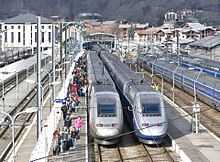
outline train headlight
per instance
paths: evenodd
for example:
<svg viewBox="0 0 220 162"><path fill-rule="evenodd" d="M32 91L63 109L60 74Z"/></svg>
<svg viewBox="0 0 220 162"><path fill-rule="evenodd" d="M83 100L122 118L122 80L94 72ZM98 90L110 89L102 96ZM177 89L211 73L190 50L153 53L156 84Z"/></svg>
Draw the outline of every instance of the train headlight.
<svg viewBox="0 0 220 162"><path fill-rule="evenodd" d="M149 123L142 123L143 128L144 127L148 127L149 125Z"/></svg>
<svg viewBox="0 0 220 162"><path fill-rule="evenodd" d="M116 123L112 123L112 127L115 127L119 125Z"/></svg>
<svg viewBox="0 0 220 162"><path fill-rule="evenodd" d="M156 126L162 126L164 124L160 123L157 123Z"/></svg>
<svg viewBox="0 0 220 162"><path fill-rule="evenodd" d="M103 127L103 124L96 124L97 127Z"/></svg>

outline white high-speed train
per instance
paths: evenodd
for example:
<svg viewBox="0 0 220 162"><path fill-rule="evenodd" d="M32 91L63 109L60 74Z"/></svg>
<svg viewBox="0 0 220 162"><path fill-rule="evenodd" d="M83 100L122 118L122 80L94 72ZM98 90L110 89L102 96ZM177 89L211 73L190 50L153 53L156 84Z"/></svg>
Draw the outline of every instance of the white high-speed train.
<svg viewBox="0 0 220 162"><path fill-rule="evenodd" d="M104 67L96 52L94 51L87 51L87 64L88 74L89 88L88 90L90 98L89 99L89 120L90 132L93 137L97 143L105 145L109 145L117 143L119 140L118 135L122 132L123 126L123 115L122 108L119 95L111 78L107 71Z"/></svg>
<svg viewBox="0 0 220 162"><path fill-rule="evenodd" d="M152 89L151 87L142 77L131 70L129 68L126 64L122 63L118 57L109 53L107 50L101 50L100 57L109 72L109 73L120 91L120 93L125 97L125 101L129 103L131 107L125 111L125 115L133 128L136 136L141 142L149 144L156 144L161 143L163 139L167 134L168 124L165 111L163 99L160 93Z"/></svg>

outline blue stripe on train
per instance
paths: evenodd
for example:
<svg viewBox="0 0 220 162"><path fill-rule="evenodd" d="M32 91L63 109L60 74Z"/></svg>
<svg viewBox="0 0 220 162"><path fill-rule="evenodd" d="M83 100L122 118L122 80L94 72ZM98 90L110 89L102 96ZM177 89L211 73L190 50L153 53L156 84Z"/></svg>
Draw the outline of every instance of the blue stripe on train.
<svg viewBox="0 0 220 162"><path fill-rule="evenodd" d="M140 128L138 128L134 120L133 121L133 126L135 131L135 135L139 138L143 139L144 140L153 141L158 142L156 141L160 141L167 135L165 134L164 134L160 136L156 136L146 135L142 133L138 130L140 130Z"/></svg>

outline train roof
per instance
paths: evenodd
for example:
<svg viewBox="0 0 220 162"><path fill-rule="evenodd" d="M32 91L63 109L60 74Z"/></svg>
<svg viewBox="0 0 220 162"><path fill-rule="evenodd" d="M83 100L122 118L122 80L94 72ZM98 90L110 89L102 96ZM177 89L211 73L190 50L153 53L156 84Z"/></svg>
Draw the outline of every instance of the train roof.
<svg viewBox="0 0 220 162"><path fill-rule="evenodd" d="M113 55L106 51L104 53L102 50L102 54L105 54L108 58L109 62L110 60L112 64L116 67L120 74L121 75L125 78L127 79L125 80L132 81L130 82L134 84L137 89L141 92L148 91L153 91L153 89L140 74L138 74L131 70L130 69L126 64L121 62L119 58L115 55Z"/></svg>
<svg viewBox="0 0 220 162"><path fill-rule="evenodd" d="M89 75L92 75L92 83L94 87L96 92L107 91L115 92L116 91L115 86L110 76L104 66L102 62L95 51L88 51L88 67L90 72Z"/></svg>

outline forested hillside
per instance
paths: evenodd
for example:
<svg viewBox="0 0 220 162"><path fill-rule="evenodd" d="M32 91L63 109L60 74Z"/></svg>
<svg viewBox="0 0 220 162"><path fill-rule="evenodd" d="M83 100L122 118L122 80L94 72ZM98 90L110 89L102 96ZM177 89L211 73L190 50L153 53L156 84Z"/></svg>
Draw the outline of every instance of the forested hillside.
<svg viewBox="0 0 220 162"><path fill-rule="evenodd" d="M11 16L15 15L22 12L31 12L37 14L48 16L53 15L58 15L66 17L72 17L76 16L79 12L97 12L101 14L107 18L126 18L131 20L145 22L149 22L154 25L162 23L163 15L166 11L171 9L176 10L186 8L203 11L197 16L203 21L208 22L220 23L220 0L0 0L0 15L1 19Z"/></svg>

